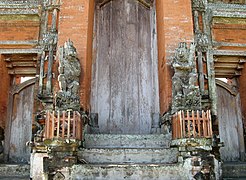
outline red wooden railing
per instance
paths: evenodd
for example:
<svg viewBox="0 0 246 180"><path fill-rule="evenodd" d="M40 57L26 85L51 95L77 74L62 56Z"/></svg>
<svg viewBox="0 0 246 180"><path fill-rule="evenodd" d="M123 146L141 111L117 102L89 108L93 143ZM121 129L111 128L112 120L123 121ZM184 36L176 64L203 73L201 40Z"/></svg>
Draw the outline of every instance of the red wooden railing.
<svg viewBox="0 0 246 180"><path fill-rule="evenodd" d="M180 111L173 115L172 122L173 132L172 130L173 139L188 138L211 138L212 136L212 127L210 110L206 110L208 111Z"/></svg>
<svg viewBox="0 0 246 180"><path fill-rule="evenodd" d="M53 139L65 140L69 139L68 140L72 139L77 140L82 140L82 132L83 124L82 122L80 113L76 111L47 111L46 114L45 127L44 138L46 139L50 139L55 140Z"/></svg>

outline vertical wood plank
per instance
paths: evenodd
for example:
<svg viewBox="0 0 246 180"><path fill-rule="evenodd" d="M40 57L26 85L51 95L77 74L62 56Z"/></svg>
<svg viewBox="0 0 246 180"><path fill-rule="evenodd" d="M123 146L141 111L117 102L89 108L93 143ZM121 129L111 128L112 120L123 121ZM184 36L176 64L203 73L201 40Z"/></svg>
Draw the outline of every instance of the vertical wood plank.
<svg viewBox="0 0 246 180"><path fill-rule="evenodd" d="M54 138L55 124L55 111L52 111L52 117L51 130L50 139L53 139Z"/></svg>
<svg viewBox="0 0 246 180"><path fill-rule="evenodd" d="M240 136L239 131L243 130L242 129L242 125L237 122L242 122L242 120L240 116L238 116L238 108L241 106L237 104L237 97L236 97L232 95L225 89L223 87L217 86L217 90L218 102L217 106L218 110L219 130L220 136L221 141L224 142L224 147L220 148L220 151L222 160L227 161L236 161L240 160L240 146L239 142Z"/></svg>
<svg viewBox="0 0 246 180"><path fill-rule="evenodd" d="M46 124L46 137L48 140L49 136L49 132L50 126L49 128L50 124L50 111L49 110L45 111L47 112L47 117L46 121L47 119Z"/></svg>
<svg viewBox="0 0 246 180"><path fill-rule="evenodd" d="M192 120L193 126L192 124L193 128L193 137L196 137L196 121L194 112L192 109Z"/></svg>
<svg viewBox="0 0 246 180"><path fill-rule="evenodd" d="M191 127L190 123L191 121L189 111L187 110L186 114L187 120L186 118L187 122L187 127L188 125L187 130L188 136L190 139L191 135L191 132L190 125Z"/></svg>
<svg viewBox="0 0 246 180"><path fill-rule="evenodd" d="M71 111L68 111L68 120L67 133L67 138L70 139L70 132L71 118Z"/></svg>
<svg viewBox="0 0 246 180"><path fill-rule="evenodd" d="M57 138L59 138L60 124L60 111L58 110L57 114L58 112L57 119Z"/></svg>
<svg viewBox="0 0 246 180"><path fill-rule="evenodd" d="M73 132L72 132L74 140L76 138L76 134L75 130L76 124L76 114L74 110L73 112L73 120L72 118L73 126Z"/></svg>
<svg viewBox="0 0 246 180"><path fill-rule="evenodd" d="M182 112L182 116L181 117L183 118L181 118L183 125L183 134L182 138L186 137L186 130L185 119L185 115L183 110L180 112Z"/></svg>
<svg viewBox="0 0 246 180"><path fill-rule="evenodd" d="M12 162L19 162L26 163L29 161L30 157L30 147L26 147L26 142L31 141L32 133L32 129L33 107L34 98L29 98L34 96L34 85L31 85L23 89L17 94L14 95L13 108L11 126L10 137L9 156L9 160Z"/></svg>
<svg viewBox="0 0 246 180"><path fill-rule="evenodd" d="M62 139L66 138L65 137L65 124L66 126L65 121L65 113L67 112L63 111L62 114Z"/></svg>
<svg viewBox="0 0 246 180"><path fill-rule="evenodd" d="M200 113L197 109L197 116L198 130L198 137L201 137L201 127L200 124L201 126L200 117Z"/></svg>

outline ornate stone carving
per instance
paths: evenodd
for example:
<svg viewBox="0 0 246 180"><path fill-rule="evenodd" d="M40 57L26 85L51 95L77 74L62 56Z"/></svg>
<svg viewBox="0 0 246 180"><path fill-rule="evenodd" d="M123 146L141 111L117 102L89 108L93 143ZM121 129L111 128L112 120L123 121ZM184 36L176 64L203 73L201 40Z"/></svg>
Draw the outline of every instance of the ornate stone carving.
<svg viewBox="0 0 246 180"><path fill-rule="evenodd" d="M205 7L204 0L192 0L192 9L194 10L201 11L205 11Z"/></svg>
<svg viewBox="0 0 246 180"><path fill-rule="evenodd" d="M196 45L197 43L196 47L197 51L204 52L206 52L208 49L209 42L208 37L205 33L196 33Z"/></svg>
<svg viewBox="0 0 246 180"><path fill-rule="evenodd" d="M57 43L57 39L58 41L57 36L57 32L55 31L50 31L46 33L43 35L43 40L44 50L46 51L51 50L55 50Z"/></svg>
<svg viewBox="0 0 246 180"><path fill-rule="evenodd" d="M59 67L58 66L59 76L58 75L59 86L60 90L57 93L55 99L55 106L57 110L64 110L71 109L79 111L80 109L79 88L79 79L81 71L79 61L77 57L77 53L75 48L73 45L72 41L68 40L60 50Z"/></svg>
<svg viewBox="0 0 246 180"><path fill-rule="evenodd" d="M174 69L174 74L172 78L172 113L174 113L180 110L188 109L193 110L200 109L201 105L201 99L200 95L199 88L200 87L196 86L197 81L197 77L195 59L194 57L195 53L195 44L191 44L189 49L187 48L187 44L183 42L181 42L176 50L174 59L172 65Z"/></svg>

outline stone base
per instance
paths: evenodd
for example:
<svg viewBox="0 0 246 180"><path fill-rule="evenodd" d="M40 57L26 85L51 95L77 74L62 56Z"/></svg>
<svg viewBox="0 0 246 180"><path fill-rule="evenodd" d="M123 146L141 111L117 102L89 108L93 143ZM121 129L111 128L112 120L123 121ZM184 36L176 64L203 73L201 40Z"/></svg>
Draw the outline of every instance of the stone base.
<svg viewBox="0 0 246 180"><path fill-rule="evenodd" d="M12 180L18 179L22 180L26 179L30 179L30 167L29 165L19 164L0 164L0 179L3 180L5 179Z"/></svg>
<svg viewBox="0 0 246 180"><path fill-rule="evenodd" d="M163 135L165 134L159 134L139 135L124 135L104 134L85 134L85 138L84 145L85 148L148 148L146 149L153 148L168 148L170 147L171 139L171 134Z"/></svg>
<svg viewBox="0 0 246 180"><path fill-rule="evenodd" d="M178 149L176 148L172 148L168 149L83 149L78 152L79 159L82 159L82 161L85 161L91 164L119 164L130 163L145 164L143 163L152 164L165 164L176 163L178 158Z"/></svg>
<svg viewBox="0 0 246 180"><path fill-rule="evenodd" d="M180 165L154 165L150 164L140 165L134 164L132 165L74 165L71 170L71 176L70 174L71 179L76 180L126 180L124 179L131 180L148 180L152 179L157 180L171 180L169 179L178 180L183 180L187 179L188 180L189 178L187 171Z"/></svg>
<svg viewBox="0 0 246 180"><path fill-rule="evenodd" d="M230 162L222 164L222 177L228 179L234 179L232 178L239 179L246 179L246 162Z"/></svg>

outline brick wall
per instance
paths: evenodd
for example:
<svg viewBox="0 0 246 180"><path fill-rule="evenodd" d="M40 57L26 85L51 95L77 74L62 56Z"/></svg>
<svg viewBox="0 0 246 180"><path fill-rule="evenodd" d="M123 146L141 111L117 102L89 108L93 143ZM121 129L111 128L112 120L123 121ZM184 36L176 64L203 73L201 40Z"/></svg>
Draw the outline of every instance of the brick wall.
<svg viewBox="0 0 246 180"><path fill-rule="evenodd" d="M213 40L218 42L231 43L245 43L246 41L246 23L245 19L239 18L213 18L212 27L212 32ZM235 47L237 46L232 47L220 46L222 47L218 47L218 49L238 50L246 50L246 48L244 47Z"/></svg>
<svg viewBox="0 0 246 180"><path fill-rule="evenodd" d="M92 47L92 29L93 21L94 1L90 0L91 1L85 0L71 0L67 1L62 1L59 18L58 33L58 47L62 46L69 37L74 43L75 48L76 47L79 59L81 64L81 68L82 72L80 82L81 86L80 93L81 101L81 105L85 108L89 109L89 102L90 80L91 59L92 53L91 51Z"/></svg>
<svg viewBox="0 0 246 180"><path fill-rule="evenodd" d="M1 80L0 87L0 120L0 127L5 127L5 121L7 117L7 112L8 98L10 82L10 76L9 76L7 71L6 64L3 59L3 57L4 56L0 55L0 76Z"/></svg>
<svg viewBox="0 0 246 180"><path fill-rule="evenodd" d="M168 0L166 1L157 1L156 5L157 9L158 36L159 66L160 94L161 112L167 111L171 98L171 71L167 63L171 58L175 49L180 41L186 41L191 42L193 39L193 30L191 6L190 0L180 0L174 1ZM70 1L63 1L61 7L59 22L59 40L58 45L62 46L65 41L69 38L73 41L78 53L82 68L81 89L81 98L82 106L89 108L91 65L91 61L93 57L92 46L93 24L94 2L85 0L72 0Z"/></svg>
<svg viewBox="0 0 246 180"><path fill-rule="evenodd" d="M160 102L160 107L161 111L159 112L163 113L167 111L170 105L171 99L171 94L172 90L171 88L172 84L171 82L172 72L169 65L166 63L169 63L174 54L174 50L178 47L178 42L189 42L193 41L193 26L192 17L191 4L190 0L174 0L176 1L169 0L164 1L156 1L157 12L158 44L159 73Z"/></svg>
<svg viewBox="0 0 246 180"><path fill-rule="evenodd" d="M0 41L21 41L36 40L38 39L40 22L39 21L39 17L36 15L1 15L0 18Z"/></svg>

